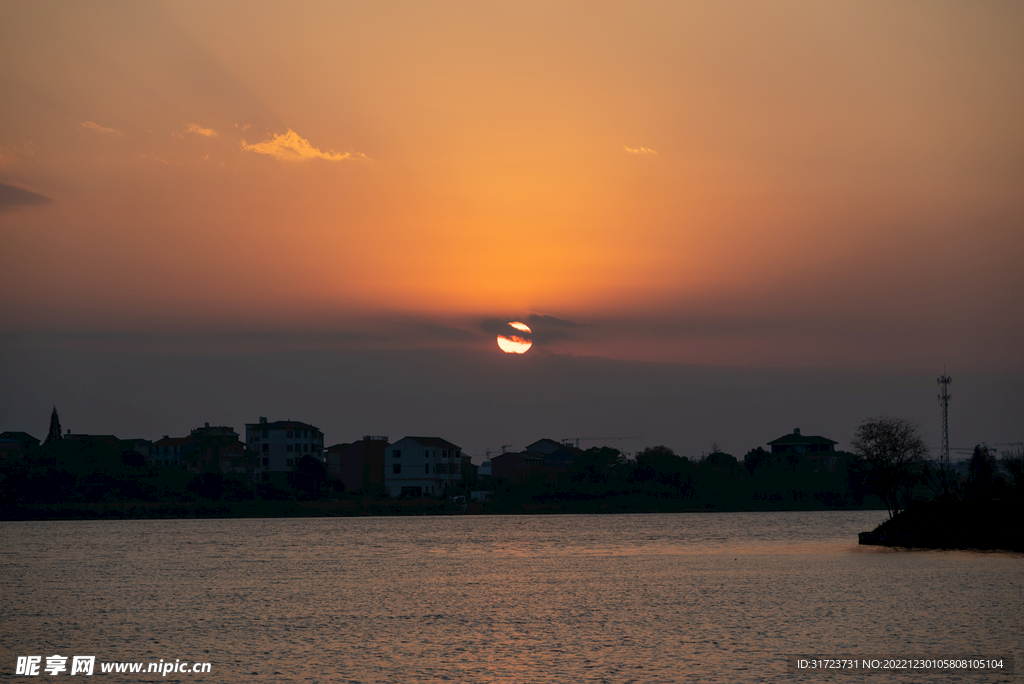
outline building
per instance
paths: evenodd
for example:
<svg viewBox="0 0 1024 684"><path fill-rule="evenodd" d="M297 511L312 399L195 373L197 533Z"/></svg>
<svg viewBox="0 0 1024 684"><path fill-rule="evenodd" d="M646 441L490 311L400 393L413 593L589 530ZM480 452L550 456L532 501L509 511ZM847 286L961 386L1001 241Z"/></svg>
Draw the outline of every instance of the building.
<svg viewBox="0 0 1024 684"><path fill-rule="evenodd" d="M16 458L21 458L35 451L40 445L40 441L27 433L19 431L6 431L0 434L0 460Z"/></svg>
<svg viewBox="0 0 1024 684"><path fill-rule="evenodd" d="M802 453L835 452L835 446L838 442L819 436L802 435L798 427L792 433L768 442L772 453Z"/></svg>
<svg viewBox="0 0 1024 684"><path fill-rule="evenodd" d="M773 454L785 453L796 454L804 454L808 460L814 461L816 471L823 469L828 472L835 471L836 461L835 446L838 442L819 436L802 435L798 427L792 433L768 442Z"/></svg>
<svg viewBox="0 0 1024 684"><path fill-rule="evenodd" d="M491 457L491 472L493 477L509 479L514 482L520 482L526 479L528 473L540 470L545 462L543 454L526 451L522 452L507 452Z"/></svg>
<svg viewBox="0 0 1024 684"><path fill-rule="evenodd" d="M390 496L443 496L446 490L462 480L463 463L469 459L462 456L461 447L441 438L408 436L385 448L385 485Z"/></svg>
<svg viewBox="0 0 1024 684"><path fill-rule="evenodd" d="M192 429L183 450L182 459L185 470L191 473L217 472L245 477L245 479L254 479L255 463L243 442L239 440L239 435L231 426L212 426L207 422L203 427Z"/></svg>
<svg viewBox="0 0 1024 684"><path fill-rule="evenodd" d="M239 435L231 426L211 426L206 422L203 427L193 429L187 437L171 437L167 435L149 445L147 457L147 462L151 465L162 467L178 468L192 473L219 472L229 474L244 475L251 480L254 469L254 462L244 443L239 440Z"/></svg>
<svg viewBox="0 0 1024 684"><path fill-rule="evenodd" d="M147 460L150 465L175 468L183 467L185 448L191 441L190 437L173 438L166 435L151 444Z"/></svg>
<svg viewBox="0 0 1024 684"><path fill-rule="evenodd" d="M543 466L560 470L568 470L577 456L583 455L584 451L568 441L560 443L550 439L541 439L527 446L526 451L535 454L540 454L543 458Z"/></svg>
<svg viewBox="0 0 1024 684"><path fill-rule="evenodd" d="M561 449L564 445L556 440L546 439L541 439L527 446L525 450L531 452L547 455Z"/></svg>
<svg viewBox="0 0 1024 684"><path fill-rule="evenodd" d="M384 479L385 451L389 445L387 436L374 436L366 435L361 440L351 443L337 444L327 448L325 454L328 478L339 480L343 483L345 491L349 492L372 485L383 485Z"/></svg>
<svg viewBox="0 0 1024 684"><path fill-rule="evenodd" d="M265 481L282 480L306 454L323 461L323 433L315 426L305 423L291 420L268 422L266 417L260 417L258 423L246 424L246 434L245 443L254 456L255 479Z"/></svg>

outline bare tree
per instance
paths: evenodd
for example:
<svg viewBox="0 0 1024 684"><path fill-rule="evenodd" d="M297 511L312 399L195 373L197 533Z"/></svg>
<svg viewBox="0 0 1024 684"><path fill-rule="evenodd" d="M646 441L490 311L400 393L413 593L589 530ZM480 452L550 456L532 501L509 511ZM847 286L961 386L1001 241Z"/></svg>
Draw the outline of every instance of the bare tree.
<svg viewBox="0 0 1024 684"><path fill-rule="evenodd" d="M913 423L899 418L884 416L865 420L856 430L852 445L855 451L869 466L866 475L869 483L885 504L892 518L905 509L912 496L914 486L926 479L929 470L928 449Z"/></svg>

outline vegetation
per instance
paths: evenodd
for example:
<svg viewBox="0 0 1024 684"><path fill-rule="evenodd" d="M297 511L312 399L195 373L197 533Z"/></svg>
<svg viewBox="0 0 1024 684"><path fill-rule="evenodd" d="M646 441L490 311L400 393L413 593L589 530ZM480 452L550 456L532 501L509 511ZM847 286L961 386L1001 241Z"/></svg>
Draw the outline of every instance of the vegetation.
<svg viewBox="0 0 1024 684"><path fill-rule="evenodd" d="M771 453L758 446L740 460L715 448L697 460L679 456L666 446L649 447L629 458L612 447L595 447L579 454L567 469L538 468L517 479L490 478L462 481L448 495L468 495L471 490L489 490L494 497L484 505L465 499L389 498L381 484L346 492L339 481L329 479L321 461L304 456L287 476L273 481L252 483L243 475L208 472L193 474L180 469L151 466L138 453L104 441L52 440L27 457L0 464L0 518L159 517L417 514L421 513L628 512L762 510L810 510L884 507L898 520L912 498L923 499L929 495L923 445L913 426L896 418L867 419L857 430L856 452ZM984 448L975 449L969 476L952 488L952 498L966 503L1021 500L1021 453L1003 454L1002 464L1009 476L999 475L1000 463Z"/></svg>
<svg viewBox="0 0 1024 684"><path fill-rule="evenodd" d="M928 450L915 425L903 419L891 417L881 417L866 419L856 430L852 446L865 463L865 482L886 505L891 518L904 509L911 499L916 485L927 480L929 471Z"/></svg>

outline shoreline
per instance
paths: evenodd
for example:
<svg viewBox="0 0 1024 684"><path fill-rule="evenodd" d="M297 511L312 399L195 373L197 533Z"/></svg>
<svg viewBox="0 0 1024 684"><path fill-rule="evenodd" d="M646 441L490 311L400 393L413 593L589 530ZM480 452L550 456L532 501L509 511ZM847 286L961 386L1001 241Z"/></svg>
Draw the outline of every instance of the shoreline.
<svg viewBox="0 0 1024 684"><path fill-rule="evenodd" d="M128 502L6 505L0 508L0 521L162 519L286 518L423 516L611 514L708 513L735 512L808 512L882 510L874 506L823 507L807 506L751 507L645 506L643 501L631 506L614 506L606 503L570 502L559 504L473 502L465 505L448 503L432 499L365 499L328 501L252 501Z"/></svg>

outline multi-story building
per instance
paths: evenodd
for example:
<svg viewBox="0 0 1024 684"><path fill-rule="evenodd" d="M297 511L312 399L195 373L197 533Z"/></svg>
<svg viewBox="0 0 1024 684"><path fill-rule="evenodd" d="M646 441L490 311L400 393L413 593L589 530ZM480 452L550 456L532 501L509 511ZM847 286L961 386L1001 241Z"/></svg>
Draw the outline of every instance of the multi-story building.
<svg viewBox="0 0 1024 684"><path fill-rule="evenodd" d="M217 472L228 474L252 476L253 467L244 443L240 441L238 433L231 426L214 426L207 423L202 427L193 429L187 437L171 437L166 435L149 446L146 460L152 465L182 469L192 473Z"/></svg>
<svg viewBox="0 0 1024 684"><path fill-rule="evenodd" d="M448 488L461 481L464 462L460 447L446 440L435 437L421 437L407 436L386 448L384 477L385 485L390 496L443 496Z"/></svg>
<svg viewBox="0 0 1024 684"><path fill-rule="evenodd" d="M193 429L188 437L189 441L185 447L183 461L187 471L193 473L217 472L254 479L254 459L244 443L240 441L238 433L231 426L212 426L207 422L204 427Z"/></svg>
<svg viewBox="0 0 1024 684"><path fill-rule="evenodd" d="M346 492L349 492L372 485L381 485L384 481L385 450L389 445L387 436L371 436L367 435L357 442L334 445L326 449L325 454L328 478L342 481Z"/></svg>
<svg viewBox="0 0 1024 684"><path fill-rule="evenodd" d="M305 456L309 455L323 462L323 433L315 426L305 423L291 420L268 422L265 416L260 418L258 423L246 424L246 444L255 457L255 468L256 479L266 481L281 479Z"/></svg>

